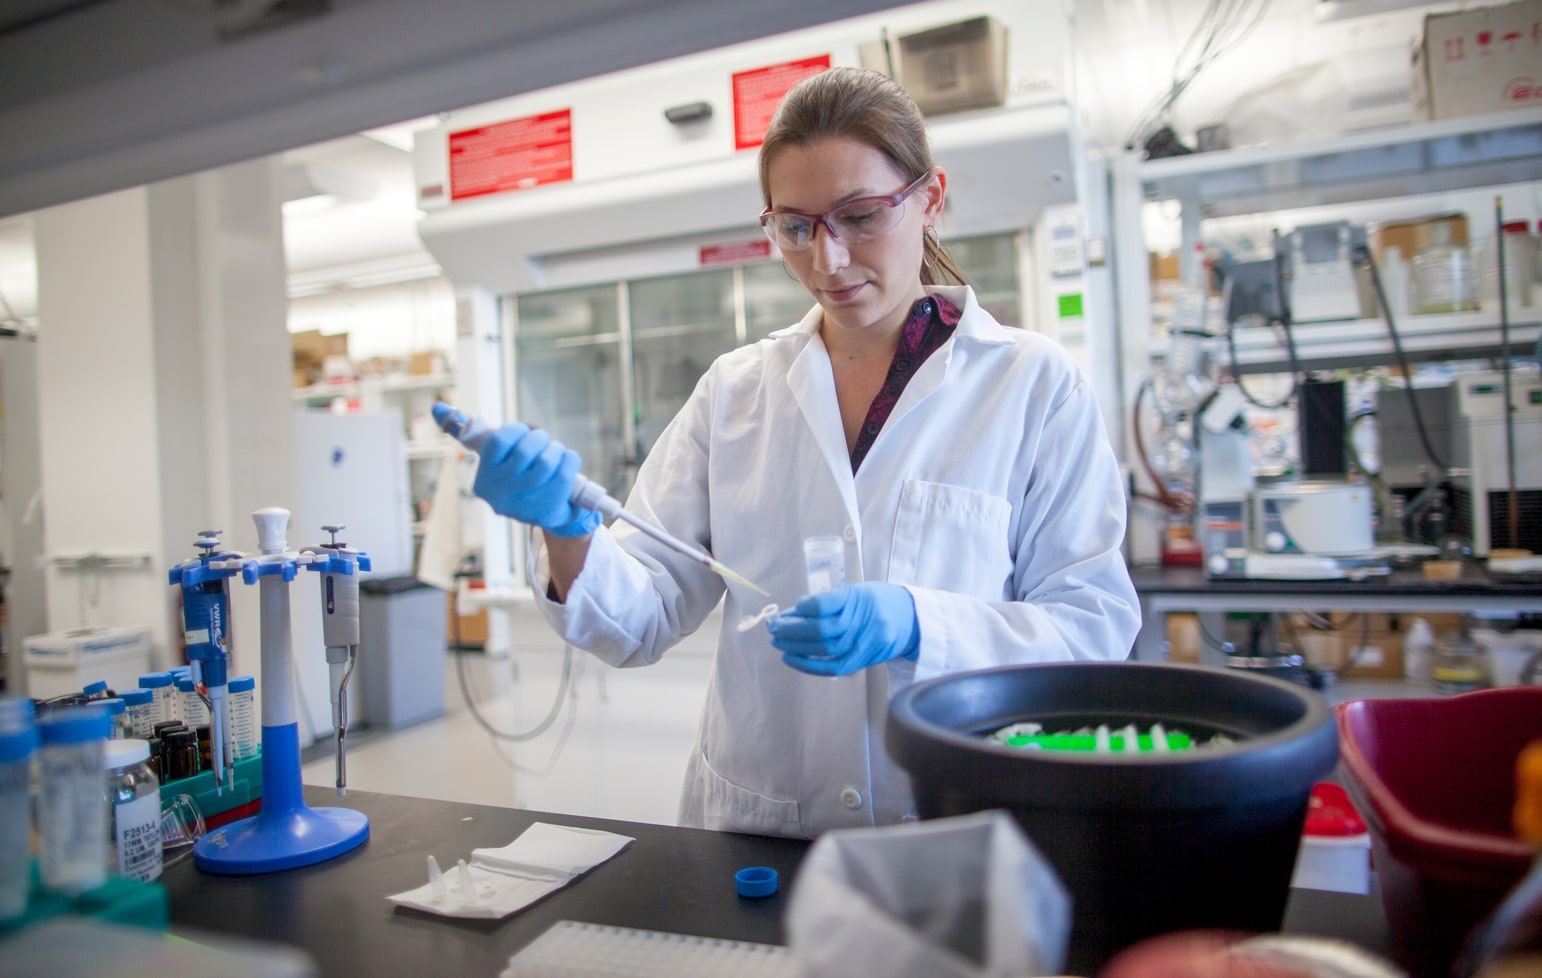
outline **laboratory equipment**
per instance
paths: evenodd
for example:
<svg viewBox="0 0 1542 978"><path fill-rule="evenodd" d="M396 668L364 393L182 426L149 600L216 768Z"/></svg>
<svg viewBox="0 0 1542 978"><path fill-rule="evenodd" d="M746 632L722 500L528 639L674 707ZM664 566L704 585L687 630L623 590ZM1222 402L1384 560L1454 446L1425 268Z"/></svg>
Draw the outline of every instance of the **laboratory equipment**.
<svg viewBox="0 0 1542 978"><path fill-rule="evenodd" d="M25 913L30 885L31 763L39 742L30 700L18 697L0 697L0 920L15 918Z"/></svg>
<svg viewBox="0 0 1542 978"><path fill-rule="evenodd" d="M1364 312L1351 255L1357 246L1365 246L1365 229L1342 221L1323 224L1298 227L1289 235L1288 290L1292 320L1299 322L1360 319Z"/></svg>
<svg viewBox="0 0 1542 978"><path fill-rule="evenodd" d="M1075 908L1068 973L1093 974L1111 954L1148 936L1198 928L1273 932L1281 925L1312 786L1335 767L1339 744L1328 705L1319 695L1297 684L1241 671L1151 662L1023 664L944 676L906 686L891 700L886 736L889 753L910 775L922 820L998 808L1010 811L1060 874ZM1160 723L1198 735L1225 732L1235 743L1190 751L1109 754L1007 749L974 734L1008 722L1037 722L1054 729L1088 717L1114 725Z"/></svg>
<svg viewBox="0 0 1542 978"><path fill-rule="evenodd" d="M840 535L822 535L806 538L803 543L808 594L817 594L845 586L845 541Z"/></svg>
<svg viewBox="0 0 1542 978"><path fill-rule="evenodd" d="M82 694L89 700L103 700L108 698L113 695L106 682L101 680L98 680L87 684L82 689Z"/></svg>
<svg viewBox="0 0 1542 978"><path fill-rule="evenodd" d="M768 592L707 554L676 538L661 528L630 513L600 485L580 475L576 475L570 502L574 507L596 511L608 518L624 521L670 549L700 563L726 579L741 584L767 596ZM478 418L470 418L448 405L435 405L434 415L441 428L470 450L477 451L492 431Z"/></svg>
<svg viewBox="0 0 1542 978"><path fill-rule="evenodd" d="M231 679L229 683L229 742L232 760L243 760L255 756L258 751L258 734L255 709L255 678L250 676L239 676Z"/></svg>
<svg viewBox="0 0 1542 978"><path fill-rule="evenodd" d="M219 530L201 531L194 544L199 554L169 570L169 584L179 587L183 615L185 651L189 661L189 676L186 686L179 684L183 717L191 728L211 723L211 768L216 786L223 786L233 775L234 758L226 745L229 644L229 580L237 571L228 565L242 555L220 551Z"/></svg>
<svg viewBox="0 0 1542 978"><path fill-rule="evenodd" d="M348 685L353 673L360 641L359 608L360 604L359 571L371 569L370 557L337 540L336 533L346 528L341 525L326 525L321 528L330 535L329 542L301 550L320 559L309 566L320 573L320 589L323 612L323 636L329 670L329 688L335 737L336 791L343 797L346 787L345 739L349 721L348 702Z"/></svg>
<svg viewBox="0 0 1542 978"><path fill-rule="evenodd" d="M1256 551L1273 555L1296 554L1311 556L1358 556L1368 554L1374 547L1372 524L1372 495L1369 485L1323 480L1281 483L1257 487L1252 491L1251 546Z"/></svg>
<svg viewBox="0 0 1542 978"><path fill-rule="evenodd" d="M107 772L107 789L111 807L108 865L113 872L124 878L148 881L159 879L162 871L162 851L159 782L149 766L149 746L144 740L128 739L109 742L104 752L104 762Z"/></svg>
<svg viewBox="0 0 1542 978"><path fill-rule="evenodd" d="M274 506L253 512L260 546L256 556L210 562L213 569L238 568L245 585L259 585L262 674L263 678L261 763L263 796L259 814L233 822L203 837L195 846L195 863L205 871L239 875L274 871L314 864L352 850L367 839L370 825L364 813L344 808L309 808L303 800L300 773L300 755L288 585L303 567L349 574L356 565L348 559L289 550L285 536L290 513ZM363 554L358 554L357 568L367 569Z"/></svg>
<svg viewBox="0 0 1542 978"><path fill-rule="evenodd" d="M75 629L29 636L23 640L23 660L26 668L28 693L34 699L45 700L80 692L86 683L101 681L114 690L125 690L136 686L137 677L149 669L151 646L148 626L115 626L109 627Z"/></svg>
<svg viewBox="0 0 1542 978"><path fill-rule="evenodd" d="M1511 371L1508 420L1506 414L1505 380L1498 371L1459 377L1451 386L1452 449L1448 464L1452 467L1453 529L1470 542L1472 555L1485 558L1494 549L1515 547L1542 554L1542 453L1534 449L1542 443L1542 377L1535 369ZM1510 497L1512 452L1508 443L1513 436L1514 508Z"/></svg>
<svg viewBox="0 0 1542 978"><path fill-rule="evenodd" d="M38 805L39 862L44 888L74 896L101 885L105 881L109 814L105 786L104 753L111 725L106 709L93 705L52 710L37 719L41 742Z"/></svg>
<svg viewBox="0 0 1542 978"><path fill-rule="evenodd" d="M152 695L152 726L162 722L173 721L179 719L174 696L174 679L170 672L163 671L144 674L139 677L139 687L150 691Z"/></svg>

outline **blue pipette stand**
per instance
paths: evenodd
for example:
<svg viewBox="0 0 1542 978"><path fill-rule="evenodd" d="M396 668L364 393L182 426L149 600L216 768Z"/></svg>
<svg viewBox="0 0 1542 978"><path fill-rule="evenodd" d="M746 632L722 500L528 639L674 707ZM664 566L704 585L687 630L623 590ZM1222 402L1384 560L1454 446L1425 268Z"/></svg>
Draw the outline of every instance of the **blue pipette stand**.
<svg viewBox="0 0 1542 978"><path fill-rule="evenodd" d="M297 576L300 566L311 566L312 555L287 552L282 537L289 513L278 508L254 512L263 546L263 556L241 562L242 580L248 584L261 583L263 646L262 807L259 813L210 832L195 844L195 865L216 874L243 875L280 871L322 862L357 848L369 837L368 817L356 810L332 807L308 808L303 799L289 624L288 584ZM358 569L369 570L368 557L359 553ZM352 563L341 573L353 573Z"/></svg>

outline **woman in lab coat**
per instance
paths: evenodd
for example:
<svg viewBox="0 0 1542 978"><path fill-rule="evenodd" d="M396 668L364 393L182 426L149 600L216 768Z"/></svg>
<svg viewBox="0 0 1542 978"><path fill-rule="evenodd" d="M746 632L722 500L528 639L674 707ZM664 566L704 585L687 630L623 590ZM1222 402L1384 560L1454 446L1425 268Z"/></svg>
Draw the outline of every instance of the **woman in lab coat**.
<svg viewBox="0 0 1542 978"><path fill-rule="evenodd" d="M474 490L505 515L542 528L531 559L542 614L567 641L618 667L650 665L724 602L716 660L680 807L681 825L809 838L827 829L893 823L914 815L908 779L886 755L883 732L888 702L899 687L940 674L1012 663L1125 658L1140 624L1136 600L1121 553L1125 508L1118 470L1088 381L1062 349L1038 334L1001 325L980 306L936 238L947 178L930 157L923 118L904 91L880 73L837 68L805 80L784 98L760 153L763 226L816 304L800 322L717 359L648 455L626 508L699 547L770 594L722 577L624 525L601 529L598 515L568 504L579 458L541 431L511 424L484 444ZM845 540L846 587L808 597L802 541L822 534ZM736 627L770 601L785 609L762 625Z"/></svg>

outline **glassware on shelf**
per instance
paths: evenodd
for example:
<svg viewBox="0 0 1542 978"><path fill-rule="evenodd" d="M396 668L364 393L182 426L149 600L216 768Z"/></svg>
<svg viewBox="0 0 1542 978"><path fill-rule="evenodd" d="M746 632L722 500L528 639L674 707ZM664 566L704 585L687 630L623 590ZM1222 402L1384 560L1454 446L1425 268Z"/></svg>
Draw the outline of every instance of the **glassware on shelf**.
<svg viewBox="0 0 1542 978"><path fill-rule="evenodd" d="M1415 299L1415 312L1422 314L1448 313L1477 310L1479 306L1475 273L1470 253L1465 246L1452 243L1449 224L1435 221L1430 227L1431 244L1419 250L1414 259Z"/></svg>

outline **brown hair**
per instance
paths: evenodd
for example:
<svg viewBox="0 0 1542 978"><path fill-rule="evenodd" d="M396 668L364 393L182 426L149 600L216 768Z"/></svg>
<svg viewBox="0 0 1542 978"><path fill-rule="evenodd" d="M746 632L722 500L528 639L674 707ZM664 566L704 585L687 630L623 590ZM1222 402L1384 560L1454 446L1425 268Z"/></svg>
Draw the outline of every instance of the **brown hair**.
<svg viewBox="0 0 1542 978"><path fill-rule="evenodd" d="M774 116L759 152L759 177L765 206L771 206L769 183L770 162L783 148L807 146L824 139L842 136L855 139L883 153L909 183L936 165L931 154L924 117L904 89L883 73L859 68L835 67L805 79L786 94ZM965 276L935 233L924 235L920 280L926 285L968 284Z"/></svg>

